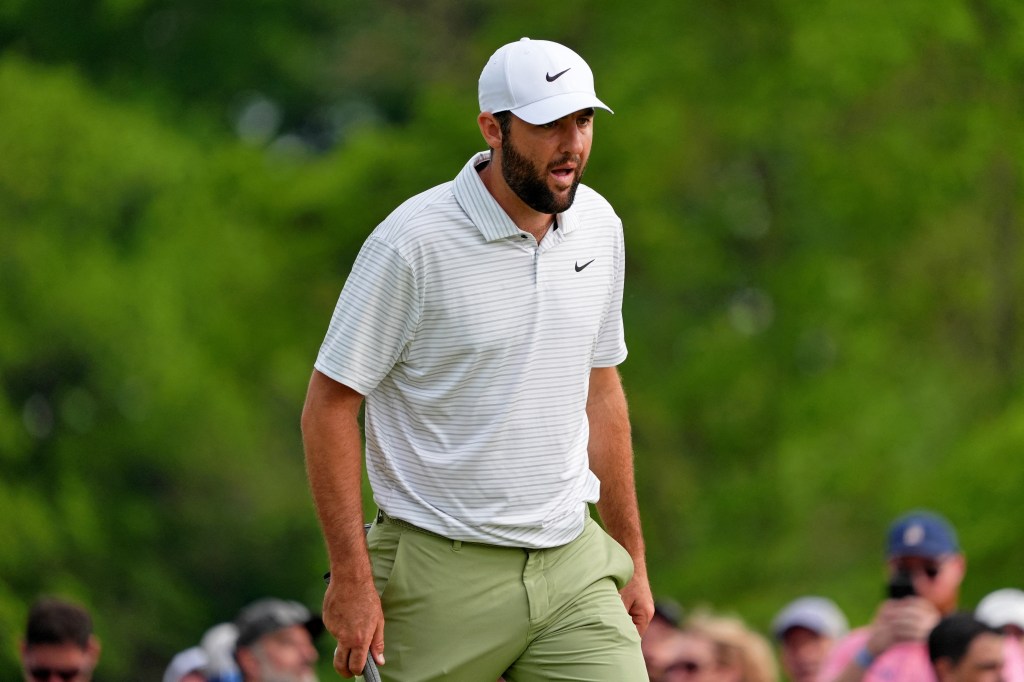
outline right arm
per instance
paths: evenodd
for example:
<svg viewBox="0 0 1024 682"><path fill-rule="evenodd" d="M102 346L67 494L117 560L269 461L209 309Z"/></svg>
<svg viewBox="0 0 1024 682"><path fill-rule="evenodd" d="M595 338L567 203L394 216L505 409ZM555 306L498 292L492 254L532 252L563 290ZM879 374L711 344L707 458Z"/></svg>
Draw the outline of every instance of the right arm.
<svg viewBox="0 0 1024 682"><path fill-rule="evenodd" d="M362 394L314 370L308 389L301 421L308 479L327 550L332 577L325 593L322 617L326 628L338 641L334 662L335 669L344 677L351 677L362 672L369 650L378 665L383 664L383 611L374 585L364 531L362 501L362 438L357 417L363 400Z"/></svg>

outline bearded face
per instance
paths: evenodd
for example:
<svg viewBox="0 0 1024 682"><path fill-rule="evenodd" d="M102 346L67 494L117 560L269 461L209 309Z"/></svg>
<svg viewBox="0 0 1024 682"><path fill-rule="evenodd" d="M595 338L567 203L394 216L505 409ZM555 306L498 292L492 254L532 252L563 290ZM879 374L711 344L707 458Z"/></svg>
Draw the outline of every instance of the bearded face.
<svg viewBox="0 0 1024 682"><path fill-rule="evenodd" d="M549 214L561 213L568 209L573 203L585 166L580 156L566 153L558 159L540 167L520 152L513 142L510 129L502 138L502 154L501 171L506 183L527 206L540 213ZM572 182L567 194L560 196L553 191L547 181L553 169L568 163L575 164Z"/></svg>

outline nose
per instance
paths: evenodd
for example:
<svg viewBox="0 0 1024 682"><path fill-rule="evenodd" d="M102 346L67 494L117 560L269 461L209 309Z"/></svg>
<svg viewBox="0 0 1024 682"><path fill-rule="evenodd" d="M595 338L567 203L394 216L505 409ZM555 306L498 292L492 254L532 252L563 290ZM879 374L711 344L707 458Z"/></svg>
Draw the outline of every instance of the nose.
<svg viewBox="0 0 1024 682"><path fill-rule="evenodd" d="M570 115L565 117L559 121L559 152L565 154L570 154L574 156L581 156L586 147L587 131L579 126L575 115Z"/></svg>

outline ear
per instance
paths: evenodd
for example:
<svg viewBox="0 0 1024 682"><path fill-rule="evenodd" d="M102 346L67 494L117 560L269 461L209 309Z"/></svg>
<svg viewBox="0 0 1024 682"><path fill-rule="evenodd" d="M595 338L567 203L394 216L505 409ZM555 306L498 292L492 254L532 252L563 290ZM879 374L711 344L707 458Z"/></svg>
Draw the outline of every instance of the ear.
<svg viewBox="0 0 1024 682"><path fill-rule="evenodd" d="M102 648L100 640L95 635L91 635L87 647L87 652L94 665L95 666L99 659Z"/></svg>
<svg viewBox="0 0 1024 682"><path fill-rule="evenodd" d="M239 668L243 674L243 678L254 676L258 674L259 665L252 651L247 647L243 647L236 650L236 660Z"/></svg>
<svg viewBox="0 0 1024 682"><path fill-rule="evenodd" d="M934 666L938 682L946 682L953 679L953 667L952 660L947 657L941 657L934 662Z"/></svg>
<svg viewBox="0 0 1024 682"><path fill-rule="evenodd" d="M488 112L481 112L478 117L478 125L482 135L489 148L494 149L500 149L502 140L501 128L499 123L492 113Z"/></svg>

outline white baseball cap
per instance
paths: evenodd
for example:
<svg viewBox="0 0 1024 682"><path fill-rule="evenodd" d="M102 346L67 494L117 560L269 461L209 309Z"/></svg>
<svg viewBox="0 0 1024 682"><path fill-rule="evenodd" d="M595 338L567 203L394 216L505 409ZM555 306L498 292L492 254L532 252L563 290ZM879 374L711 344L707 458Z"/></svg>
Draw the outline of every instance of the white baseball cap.
<svg viewBox="0 0 1024 682"><path fill-rule="evenodd" d="M791 602L778 613L771 625L772 633L777 639L781 640L787 631L794 627L803 627L819 635L835 639L844 636L848 630L848 624L845 616L837 605L829 598L814 596L805 596Z"/></svg>
<svg viewBox="0 0 1024 682"><path fill-rule="evenodd" d="M502 46L490 57L479 78L479 102L481 112L510 111L519 118L531 124L544 124L583 109L600 108L613 113L595 94L593 74L586 62L575 52L561 44L544 40L533 40L524 37L519 41Z"/></svg>
<svg viewBox="0 0 1024 682"><path fill-rule="evenodd" d="M1001 628L1008 625L1012 625L1024 630L1024 591L1014 588L1003 588L990 593L979 602L975 610L976 618L992 627Z"/></svg>

